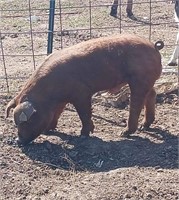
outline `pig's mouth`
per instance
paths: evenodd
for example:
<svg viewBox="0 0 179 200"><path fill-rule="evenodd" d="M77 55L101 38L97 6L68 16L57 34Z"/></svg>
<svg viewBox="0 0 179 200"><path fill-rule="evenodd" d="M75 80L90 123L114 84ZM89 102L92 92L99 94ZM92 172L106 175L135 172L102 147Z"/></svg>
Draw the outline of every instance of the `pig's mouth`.
<svg viewBox="0 0 179 200"><path fill-rule="evenodd" d="M21 138L17 137L16 140L18 146L21 147L25 146L31 143L33 140L24 140Z"/></svg>
<svg viewBox="0 0 179 200"><path fill-rule="evenodd" d="M19 147L25 146L32 142L34 142L32 141L38 137L34 136L27 138L24 137L20 134L18 134L18 136L16 140Z"/></svg>

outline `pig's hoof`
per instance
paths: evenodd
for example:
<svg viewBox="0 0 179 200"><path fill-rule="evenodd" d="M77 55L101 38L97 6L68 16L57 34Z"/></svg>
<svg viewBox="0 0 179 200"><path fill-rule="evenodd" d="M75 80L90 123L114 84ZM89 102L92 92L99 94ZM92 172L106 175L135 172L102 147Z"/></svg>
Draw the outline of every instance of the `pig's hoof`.
<svg viewBox="0 0 179 200"><path fill-rule="evenodd" d="M135 21L138 19L132 14L131 15L127 14L127 17Z"/></svg>
<svg viewBox="0 0 179 200"><path fill-rule="evenodd" d="M82 139L86 139L90 137L89 135L80 135L81 140Z"/></svg>
<svg viewBox="0 0 179 200"><path fill-rule="evenodd" d="M144 124L140 126L138 130L141 131L146 131L150 129L150 125L152 124L145 123Z"/></svg>
<svg viewBox="0 0 179 200"><path fill-rule="evenodd" d="M90 128L86 128L81 130L81 136L84 136L89 137L90 133L93 133L94 127L94 125L90 126Z"/></svg>
<svg viewBox="0 0 179 200"><path fill-rule="evenodd" d="M42 133L45 135L51 135L57 130L55 129L51 130L45 131Z"/></svg>
<svg viewBox="0 0 179 200"><path fill-rule="evenodd" d="M124 130L121 134L121 137L129 137L131 134L131 132L127 130L125 132Z"/></svg>
<svg viewBox="0 0 179 200"><path fill-rule="evenodd" d="M83 138L87 138L91 136L89 136L90 132L88 131L81 131L81 133L80 137Z"/></svg>

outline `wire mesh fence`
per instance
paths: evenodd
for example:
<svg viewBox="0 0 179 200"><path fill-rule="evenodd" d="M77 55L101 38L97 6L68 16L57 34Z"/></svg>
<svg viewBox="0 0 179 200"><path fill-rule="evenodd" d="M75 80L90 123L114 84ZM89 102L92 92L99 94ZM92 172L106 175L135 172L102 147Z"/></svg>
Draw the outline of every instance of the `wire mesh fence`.
<svg viewBox="0 0 179 200"><path fill-rule="evenodd" d="M135 20L129 19L126 15L126 1L119 0L118 13L116 18L109 15L113 0L70 0L55 0L53 40L53 50L59 50L88 39L98 37L119 33L133 33L144 37L154 42L158 40L163 40L165 44L165 48L161 51L162 57L163 65L166 66L174 48L177 32L177 25L174 20L174 5L168 0L137 0L133 2L133 12L136 18ZM50 1L46 0L41 0L37 1L33 0L0 0L0 92L2 93L17 92L23 84L24 80L28 78L43 60L47 55L47 43L49 31L49 23Z"/></svg>

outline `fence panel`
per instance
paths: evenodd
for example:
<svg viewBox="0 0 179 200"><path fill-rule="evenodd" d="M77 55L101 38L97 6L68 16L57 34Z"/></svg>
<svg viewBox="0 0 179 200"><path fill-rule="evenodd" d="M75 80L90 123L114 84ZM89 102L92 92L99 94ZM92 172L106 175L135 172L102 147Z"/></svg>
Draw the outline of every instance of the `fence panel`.
<svg viewBox="0 0 179 200"><path fill-rule="evenodd" d="M178 32L177 25L174 20L174 4L169 3L172 1L160 0L135 0L133 6L133 12L137 20L128 19L126 15L126 1L119 0L118 14L116 18L109 15L111 7L113 2L108 0L87 0L83 1L79 0L55 0L55 21L53 35L53 50L57 50L68 47L81 41L96 37L119 33L132 33L140 35L154 42L159 39L164 41L165 47L162 51L163 65L166 66L174 48L177 32ZM18 0L8 1L0 0L0 74L0 93L13 93L18 91L23 84L25 79L27 79L38 66L43 61L47 54L47 46L49 14L49 1L40 0L36 1L32 0ZM178 69L172 68L176 71Z"/></svg>

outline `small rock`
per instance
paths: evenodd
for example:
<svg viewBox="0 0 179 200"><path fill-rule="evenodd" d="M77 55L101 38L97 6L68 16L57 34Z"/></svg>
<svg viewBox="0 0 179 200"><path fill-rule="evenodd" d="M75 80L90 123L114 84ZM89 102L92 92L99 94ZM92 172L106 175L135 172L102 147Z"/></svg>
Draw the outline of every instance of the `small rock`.
<svg viewBox="0 0 179 200"><path fill-rule="evenodd" d="M47 189L46 187L44 190L44 194L45 192L47 194L49 191L48 187Z"/></svg>
<svg viewBox="0 0 179 200"><path fill-rule="evenodd" d="M127 193L127 195L126 193L124 197L127 199L131 198L131 195Z"/></svg>
<svg viewBox="0 0 179 200"><path fill-rule="evenodd" d="M1 160L0 165L3 169L4 168L8 166L7 163L6 163L2 161Z"/></svg>
<svg viewBox="0 0 179 200"><path fill-rule="evenodd" d="M17 38L18 36L18 34L16 33L12 34L9 36L12 38Z"/></svg>
<svg viewBox="0 0 179 200"><path fill-rule="evenodd" d="M32 16L27 19L30 21L30 18L32 22L36 22L40 21L40 17L36 16Z"/></svg>
<svg viewBox="0 0 179 200"><path fill-rule="evenodd" d="M147 194L146 195L146 200L152 199L152 195L149 193Z"/></svg>
<svg viewBox="0 0 179 200"><path fill-rule="evenodd" d="M134 186L131 188L136 191L138 189L136 188L138 187Z"/></svg>
<svg viewBox="0 0 179 200"><path fill-rule="evenodd" d="M163 172L164 170L160 168L161 169L157 169L157 172Z"/></svg>
<svg viewBox="0 0 179 200"><path fill-rule="evenodd" d="M1 35L1 40L5 39L5 35Z"/></svg>

